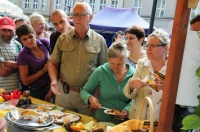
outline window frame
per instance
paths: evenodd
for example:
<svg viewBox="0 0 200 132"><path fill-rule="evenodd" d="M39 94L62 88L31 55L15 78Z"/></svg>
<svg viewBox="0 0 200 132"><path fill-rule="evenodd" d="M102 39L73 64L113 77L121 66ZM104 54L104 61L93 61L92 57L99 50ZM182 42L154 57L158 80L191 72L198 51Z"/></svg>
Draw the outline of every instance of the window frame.
<svg viewBox="0 0 200 132"><path fill-rule="evenodd" d="M25 9L30 9L30 0L24 0L24 6L23 4L24 8Z"/></svg>
<svg viewBox="0 0 200 132"><path fill-rule="evenodd" d="M100 0L99 3L99 11L105 7L106 5L106 0ZM101 4L101 2L102 2L102 3Z"/></svg>
<svg viewBox="0 0 200 132"><path fill-rule="evenodd" d="M91 6L93 14L95 11L95 0L88 0L89 5Z"/></svg>
<svg viewBox="0 0 200 132"><path fill-rule="evenodd" d="M54 3L54 9L61 9L62 5L61 7L61 0L55 0Z"/></svg>
<svg viewBox="0 0 200 132"><path fill-rule="evenodd" d="M114 8L118 8L119 0L111 0L110 4L111 2L111 5L110 6ZM113 3L114 3L114 4L113 5Z"/></svg>
<svg viewBox="0 0 200 132"><path fill-rule="evenodd" d="M32 0L32 9L34 10L38 10L39 8L39 0Z"/></svg>
<svg viewBox="0 0 200 132"><path fill-rule="evenodd" d="M40 10L46 10L47 8L47 0L40 0Z"/></svg>
<svg viewBox="0 0 200 132"><path fill-rule="evenodd" d="M155 15L156 18L164 18L165 16L166 8L167 0L158 0L157 3L157 5ZM160 1L160 6L159 4ZM164 4L162 3L165 2ZM163 7L163 5L164 5L164 6Z"/></svg>
<svg viewBox="0 0 200 132"><path fill-rule="evenodd" d="M133 0L133 6L132 6L134 9L138 14L139 15L141 15L142 8L143 2L143 0Z"/></svg>

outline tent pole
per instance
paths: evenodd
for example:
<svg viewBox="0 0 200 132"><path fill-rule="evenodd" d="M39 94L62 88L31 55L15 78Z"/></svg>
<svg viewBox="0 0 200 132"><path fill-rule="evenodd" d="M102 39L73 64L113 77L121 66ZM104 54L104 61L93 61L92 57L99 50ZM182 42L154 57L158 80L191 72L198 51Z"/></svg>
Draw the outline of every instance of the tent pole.
<svg viewBox="0 0 200 132"><path fill-rule="evenodd" d="M157 0L154 0L152 10L150 22L149 30L148 31L148 35L152 33L153 29L154 22L156 9L157 4Z"/></svg>

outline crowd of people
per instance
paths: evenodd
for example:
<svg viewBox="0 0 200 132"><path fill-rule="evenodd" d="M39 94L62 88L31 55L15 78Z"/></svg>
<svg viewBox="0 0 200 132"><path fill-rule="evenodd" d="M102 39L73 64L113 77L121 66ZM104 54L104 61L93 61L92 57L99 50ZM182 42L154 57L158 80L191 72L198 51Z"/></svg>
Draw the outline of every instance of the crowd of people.
<svg viewBox="0 0 200 132"><path fill-rule="evenodd" d="M153 90L147 83L148 78L153 78L154 72L156 71L165 75L168 57L169 45L169 37L167 33L162 30L156 30L152 33L148 35L147 41L144 48L145 33L143 28L136 26L129 27L125 32L120 31L115 34L112 45L108 48L105 39L99 34L90 28L89 25L93 17L91 6L84 2L76 2L72 11L73 27L69 23L70 17L63 11L59 9L54 10L51 14L50 19L53 25L56 30L50 34L47 32L48 26L45 21L44 17L40 14L35 12L28 18L18 18L14 20L8 17L0 17L0 87L7 91L11 91L17 88L21 90L29 90L31 95L36 98L54 103L72 111L91 116L100 121L112 122L116 124L120 123L128 119L136 119L141 103L145 96L150 97L153 103L154 111L154 120L158 122L164 84L164 80L155 79L155 84L159 91ZM104 113L103 107L119 110L120 114L116 117ZM149 119L148 107L144 107L142 114L142 119ZM0 130L5 128L5 121L0 118ZM196 24L190 28L197 30L198 25ZM197 23L194 19L191 24Z"/></svg>

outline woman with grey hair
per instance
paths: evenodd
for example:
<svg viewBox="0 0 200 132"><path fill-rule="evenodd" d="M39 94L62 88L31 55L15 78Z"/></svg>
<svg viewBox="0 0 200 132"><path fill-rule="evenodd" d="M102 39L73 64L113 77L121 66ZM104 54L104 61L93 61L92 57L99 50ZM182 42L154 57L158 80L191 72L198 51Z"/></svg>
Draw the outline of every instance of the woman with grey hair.
<svg viewBox="0 0 200 132"><path fill-rule="evenodd" d="M45 38L49 39L50 37L50 35L47 31L46 33L46 29L48 29L47 24L44 17L40 14L36 12L35 11L32 15L31 14L29 19L32 26L36 34L36 38L39 39Z"/></svg>
<svg viewBox="0 0 200 132"><path fill-rule="evenodd" d="M129 113L129 118L134 119L136 118L139 110L139 108L144 97L149 96L151 99L153 104L154 110L154 121L158 121L159 117L161 101L163 91L164 83L164 77L163 79L155 78L155 72L158 72L164 75L165 75L167 63L167 59L166 54L168 53L169 45L169 39L167 33L161 30L157 30L148 36L146 47L146 50L147 58L140 59L137 64L136 71L132 78L129 80L124 89L124 93L127 98L133 99ZM148 111L145 106L144 107L141 118L145 120L149 118ZM149 83L153 84L156 87L151 87L150 88ZM152 88L157 88L155 89Z"/></svg>
<svg viewBox="0 0 200 132"><path fill-rule="evenodd" d="M91 75L89 79L82 89L80 94L85 103L89 104L92 108L96 109L95 116L95 118L99 121L108 122L112 122L116 124L120 123L123 121L114 118L113 119L111 115L104 113L104 109L101 107L105 107L118 110L120 111L119 117L122 118L127 118L130 105L130 100L124 96L123 91L123 89L129 78L130 79L131 78L133 73L134 73L134 69L131 65L127 64L126 65L127 52L126 47L120 42L116 42L108 49L107 60L108 58L108 63L106 63L98 67ZM98 99L95 97L93 95L96 89L97 87L99 90L99 95Z"/></svg>

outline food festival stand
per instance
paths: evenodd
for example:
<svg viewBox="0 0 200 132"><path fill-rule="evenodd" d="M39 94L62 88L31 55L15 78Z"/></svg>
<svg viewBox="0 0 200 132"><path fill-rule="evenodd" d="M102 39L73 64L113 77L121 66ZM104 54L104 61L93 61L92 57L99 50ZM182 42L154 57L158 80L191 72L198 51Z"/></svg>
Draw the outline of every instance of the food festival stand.
<svg viewBox="0 0 200 132"><path fill-rule="evenodd" d="M159 122L157 132L170 132L172 128L173 117L176 99L177 92L179 81L181 67L186 37L188 26L189 17L190 13L190 8L192 8L187 6L197 0L177 0L175 16L172 33L172 37L170 45L169 58L167 68L165 83L163 94L162 102L161 106ZM91 117L89 117L84 115L78 114L82 117L80 122L88 122L94 120L96 120ZM48 102L43 101L33 98L32 97L32 102L36 104L42 104L40 103L48 104ZM62 132L66 131L62 126L61 128L55 129L54 132ZM8 111L0 111L0 116L4 117L5 115Z"/></svg>

